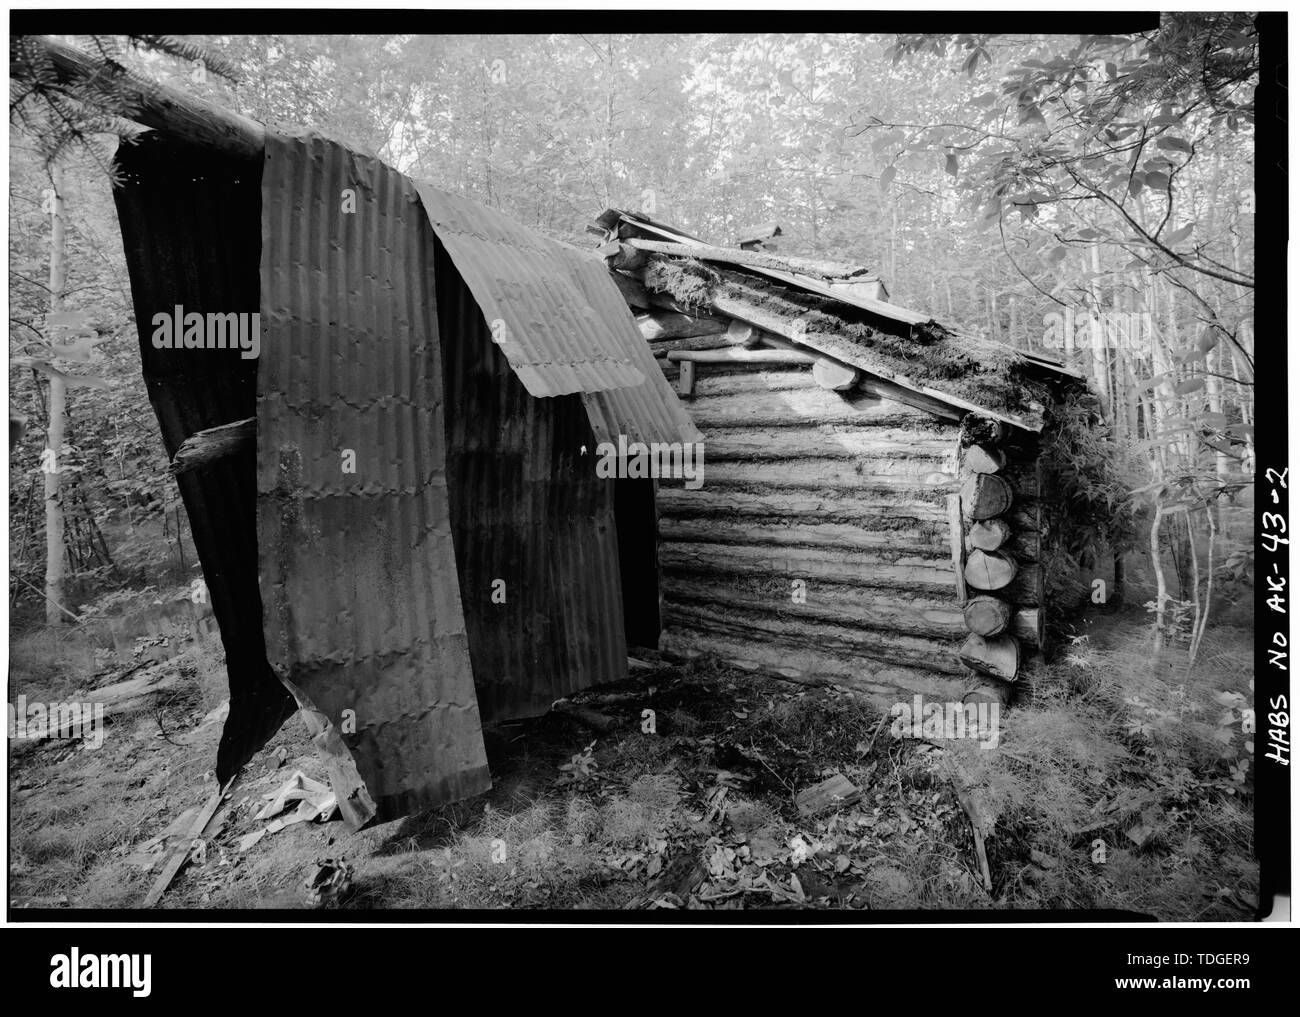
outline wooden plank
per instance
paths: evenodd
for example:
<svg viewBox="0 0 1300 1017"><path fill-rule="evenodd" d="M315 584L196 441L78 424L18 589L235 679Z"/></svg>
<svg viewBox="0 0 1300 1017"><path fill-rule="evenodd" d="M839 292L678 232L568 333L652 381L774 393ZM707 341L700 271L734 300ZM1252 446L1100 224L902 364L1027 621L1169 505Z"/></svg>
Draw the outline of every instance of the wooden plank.
<svg viewBox="0 0 1300 1017"><path fill-rule="evenodd" d="M967 601L967 590L964 576L965 564L965 553L962 536L962 526L960 496L955 493L947 496L947 504L950 544L957 594L957 602L959 606L965 605Z"/></svg>
<svg viewBox="0 0 1300 1017"><path fill-rule="evenodd" d="M778 256L758 251L718 247L700 243L684 244L631 237L622 243L625 248L675 257L687 257L738 265L765 268L776 271L811 275L829 279L850 279L871 276L864 267L824 260L792 256Z"/></svg>
<svg viewBox="0 0 1300 1017"><path fill-rule="evenodd" d="M721 348L727 345L725 336L718 334L708 334L710 335L690 336L667 340L657 340L649 343L652 352L658 359L666 359L668 353L678 350L704 350Z"/></svg>
<svg viewBox="0 0 1300 1017"><path fill-rule="evenodd" d="M194 841L201 837L215 813L237 779L237 774L222 788L212 794L196 816L186 837L177 845L141 904L142 909L155 907L189 857Z"/></svg>
<svg viewBox="0 0 1300 1017"><path fill-rule="evenodd" d="M242 452L256 450L257 424L256 418L247 418L242 420L197 432L186 438L178 448L169 465L169 471L174 475L179 475L231 457Z"/></svg>
<svg viewBox="0 0 1300 1017"><path fill-rule="evenodd" d="M691 361L684 361L679 363L679 373L677 381L677 393L683 397L690 397L693 393L695 374L695 363Z"/></svg>
<svg viewBox="0 0 1300 1017"><path fill-rule="evenodd" d="M825 780L798 793L795 798L796 807L800 815L806 818L812 818L856 803L861 798L861 791L841 773L836 773Z"/></svg>
<svg viewBox="0 0 1300 1017"><path fill-rule="evenodd" d="M813 355L793 350L756 349L728 346L727 348L708 350L681 350L669 352L666 357L671 361L710 364L742 363L751 364L814 364L816 359Z"/></svg>

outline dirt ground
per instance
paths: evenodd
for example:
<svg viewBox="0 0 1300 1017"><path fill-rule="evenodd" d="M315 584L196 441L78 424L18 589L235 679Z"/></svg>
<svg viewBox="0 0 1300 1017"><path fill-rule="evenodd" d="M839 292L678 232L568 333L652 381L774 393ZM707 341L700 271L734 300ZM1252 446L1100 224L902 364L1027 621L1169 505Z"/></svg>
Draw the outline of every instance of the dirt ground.
<svg viewBox="0 0 1300 1017"><path fill-rule="evenodd" d="M296 716L248 765L197 845L188 838L198 809L211 797L225 677L220 655L210 645L149 667L179 668L194 681L155 708L112 720L98 750L67 741L10 742L10 899L12 908L137 908L174 850L191 854L158 906L164 909L288 908L821 909L1122 909L1164 920L1243 920L1253 915L1258 879L1252 844L1253 767L1240 722L1252 701L1248 629L1213 632L1192 672L1176 651L1152 666L1141 613L1107 618L1025 682L1015 707L1002 711L996 748L971 739L897 737L889 710L844 690L765 678L710 662L654 663L625 683L601 687L575 699L615 722L605 734L562 712L487 732L494 789L478 798L350 835L340 820L291 824L240 850L241 839L269 825L255 816L295 773L324 782L325 774ZM65 638L39 634L14 648L9 699L88 695L124 669ZM310 904L304 884L324 858L346 860L350 877L326 904ZM799 794L838 774L861 795L832 800L817 815L800 811ZM976 828L985 848L989 887L976 846Z"/></svg>

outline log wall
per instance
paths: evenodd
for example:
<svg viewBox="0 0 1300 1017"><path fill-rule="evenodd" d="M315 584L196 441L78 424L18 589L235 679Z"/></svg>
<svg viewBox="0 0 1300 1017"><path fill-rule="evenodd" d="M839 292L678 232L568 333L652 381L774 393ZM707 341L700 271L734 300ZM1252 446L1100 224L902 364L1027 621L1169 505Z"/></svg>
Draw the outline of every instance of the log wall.
<svg viewBox="0 0 1300 1017"><path fill-rule="evenodd" d="M917 692L959 700L974 684L956 652L967 633L958 596L948 498L960 489L957 424L880 396L859 383L841 393L819 385L812 364L698 363L685 404L705 437L704 484L688 490L681 481L661 481L659 491L660 560L664 579L665 623L662 649L688 656L708 651L746 668L769 670L800 681L831 681L891 699ZM712 331L696 346L678 345L675 350L727 345L727 335ZM674 377L676 364L665 355L659 360Z"/></svg>

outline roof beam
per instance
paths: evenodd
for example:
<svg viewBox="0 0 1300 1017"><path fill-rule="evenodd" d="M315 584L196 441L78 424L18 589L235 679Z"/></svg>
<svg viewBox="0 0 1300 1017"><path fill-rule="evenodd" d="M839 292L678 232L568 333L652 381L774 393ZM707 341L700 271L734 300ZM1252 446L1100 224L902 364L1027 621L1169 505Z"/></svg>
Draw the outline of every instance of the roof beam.
<svg viewBox="0 0 1300 1017"><path fill-rule="evenodd" d="M624 245L640 251L723 262L732 264L812 275L826 279L845 280L874 278L865 268L831 261L791 256L776 256L763 252L717 247L701 244L682 244L629 237L623 241Z"/></svg>
<svg viewBox="0 0 1300 1017"><path fill-rule="evenodd" d="M111 76L118 86L125 89L133 109L122 115L148 128L248 161L261 161L266 129L256 121L170 87L146 80L122 68L47 37L26 37L20 41L23 46L36 48L52 67L60 84L68 86L98 77ZM15 60L11 54L11 78L16 76Z"/></svg>

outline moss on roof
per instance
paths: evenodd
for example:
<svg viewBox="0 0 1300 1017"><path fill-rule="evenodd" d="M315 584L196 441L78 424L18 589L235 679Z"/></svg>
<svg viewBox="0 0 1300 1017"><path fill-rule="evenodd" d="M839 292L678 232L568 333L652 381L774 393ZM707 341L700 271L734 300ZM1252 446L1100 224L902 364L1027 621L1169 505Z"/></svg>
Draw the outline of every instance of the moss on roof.
<svg viewBox="0 0 1300 1017"><path fill-rule="evenodd" d="M782 318L802 321L809 337L819 340L818 345L838 346L858 365L872 365L884 376L900 375L910 381L987 408L1010 414L1030 413L1032 403L1047 404L1050 390L1035 374L1029 362L1009 346L977 336L959 334L933 321L916 327L874 316L853 306L739 270L721 270L692 259L653 258L644 271L645 284L653 291L666 292L684 306L704 307L717 297L739 298Z"/></svg>

